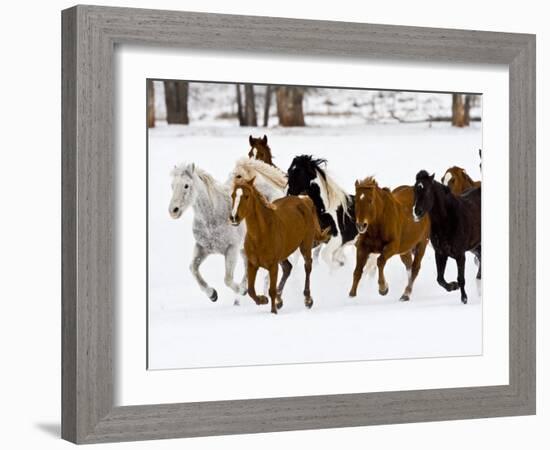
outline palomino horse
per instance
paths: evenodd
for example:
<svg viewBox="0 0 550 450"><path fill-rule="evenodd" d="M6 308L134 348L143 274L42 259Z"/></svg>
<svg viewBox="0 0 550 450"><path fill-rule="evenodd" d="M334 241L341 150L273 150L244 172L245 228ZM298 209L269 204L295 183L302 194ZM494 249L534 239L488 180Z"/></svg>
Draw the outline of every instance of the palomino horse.
<svg viewBox="0 0 550 450"><path fill-rule="evenodd" d="M288 195L294 195L307 194L312 200L315 206L320 224L323 229L329 228L331 237L322 252L323 259L331 266L336 265L343 266L345 259L343 248L347 243L352 243L357 235L354 219L354 197L346 193L327 173L325 168L326 160L314 158L310 155L302 155L294 158L287 172L288 176Z"/></svg>
<svg viewBox="0 0 550 450"><path fill-rule="evenodd" d="M230 181L232 184L243 181L249 181L255 178L255 187L271 202L286 195L285 193L287 182L287 178L285 173L275 166L267 164L261 160L248 158L245 157L238 160L233 170L230 175Z"/></svg>
<svg viewBox="0 0 550 450"><path fill-rule="evenodd" d="M268 303L267 297L256 294L255 287L256 274L260 267L267 269L270 275L269 295L271 299L271 312L277 315L277 310L283 306L282 292L290 271L289 265L283 264L298 247L305 261L305 281L304 294L306 307L311 308L313 301L310 291L310 276L312 265L311 251L315 243L326 239L326 234L321 232L313 204L309 198L294 196L284 197L270 204L254 186L254 180L235 183L232 195L232 209L230 218L232 225L239 226L242 220L245 219L247 232L245 237L244 248L247 260L248 294L259 305ZM278 266L282 262L283 276L277 288Z"/></svg>
<svg viewBox="0 0 550 450"><path fill-rule="evenodd" d="M430 239L435 252L438 283L448 291L460 289L462 302L467 304L467 295L465 291L465 279L464 275L465 263L465 252L470 251L479 259L480 264L477 278L481 278L481 187L473 188L458 196L452 194L448 187L434 180L434 175L430 175L423 169L417 175L414 189L415 199L413 210L414 219L421 221L425 215L429 215L431 223ZM446 263L449 256L456 260L458 272L457 282L447 283L444 277Z"/></svg>
<svg viewBox="0 0 550 450"><path fill-rule="evenodd" d="M468 175L464 169L457 166L453 166L446 171L444 175L441 179L442 184L448 186L451 192L455 195L460 195L468 189L481 186L481 181L475 181Z"/></svg>
<svg viewBox="0 0 550 450"><path fill-rule="evenodd" d="M355 198L355 216L356 224L359 235L356 243L357 251L356 265L353 276L353 282L349 295L355 297L367 258L372 253L378 253L377 265L379 273L378 282L379 291L380 295L387 295L389 288L384 276L384 267L390 257L399 254L406 268L408 276L408 283L401 297L401 301L408 301L412 292L413 284L418 274L429 238L430 228L430 222L427 217L415 223L411 215L414 199L414 191L412 186L401 186L391 191L386 188L380 188L373 177L368 177L364 180L355 182L356 193Z"/></svg>
<svg viewBox="0 0 550 450"><path fill-rule="evenodd" d="M200 273L199 268L203 261L211 254L222 254L225 258L225 284L237 294L246 295L246 275L238 285L233 279L235 266L242 248L245 231L243 227L232 227L227 220L231 210L231 204L230 189L218 183L207 173L193 164L175 166L171 173L172 179L172 196L169 207L169 212L172 218L179 219L187 209L192 206L194 211L193 226L193 234L196 242L190 270L200 287L212 301L216 301L218 297L216 290L208 285Z"/></svg>
<svg viewBox="0 0 550 450"><path fill-rule="evenodd" d="M250 135L249 138L249 143L251 148L248 154L248 158L256 159L264 162L272 166L276 166L273 163L273 157L270 148L268 144L268 139L266 135L261 138L255 138Z"/></svg>

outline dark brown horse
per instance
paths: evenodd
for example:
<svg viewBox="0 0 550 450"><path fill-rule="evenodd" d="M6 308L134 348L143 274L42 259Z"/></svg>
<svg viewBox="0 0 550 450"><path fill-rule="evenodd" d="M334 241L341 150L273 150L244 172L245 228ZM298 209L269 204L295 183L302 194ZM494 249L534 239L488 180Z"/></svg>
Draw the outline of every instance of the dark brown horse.
<svg viewBox="0 0 550 450"><path fill-rule="evenodd" d="M446 185L454 195L460 195L468 189L481 186L481 181L474 181L466 172L463 168L457 166L453 166L446 171L444 175L441 179L442 184Z"/></svg>
<svg viewBox="0 0 550 450"><path fill-rule="evenodd" d="M268 139L266 135L261 138L255 138L250 135L249 138L249 143L251 147L247 157L260 160L269 165L275 166L272 161L273 157L270 148L268 144Z"/></svg>
<svg viewBox="0 0 550 450"><path fill-rule="evenodd" d="M287 196L270 203L265 198L254 186L254 179L236 183L232 193L232 209L230 219L233 225L238 226L244 218L247 231L245 238L244 249L247 260L248 294L258 305L267 304L268 300L265 296L256 294L255 283L257 271L261 267L269 271L270 279L269 295L271 299L271 312L275 314L283 306L282 291L292 268L288 257L299 248L305 262L305 281L304 294L306 307L311 308L313 301L310 291L310 276L312 265L311 250L317 243L328 239L328 232L321 231L313 202L307 196ZM277 288L278 264L282 265L283 275Z"/></svg>
<svg viewBox="0 0 550 450"><path fill-rule="evenodd" d="M415 279L417 277L429 238L430 230L430 221L426 216L418 222L413 221L412 210L414 202L414 188L409 186L401 186L391 191L387 188L380 188L373 177L369 177L361 181L357 181L355 185L356 190L355 201L355 217L357 229L359 233L356 243L357 252L356 265L353 276L353 283L349 295L354 298L357 293L357 288L370 253L378 253L377 265L379 273L378 282L380 295L387 295L389 288L384 276L384 267L389 258L398 254L407 269L408 283L400 300L409 301Z"/></svg>

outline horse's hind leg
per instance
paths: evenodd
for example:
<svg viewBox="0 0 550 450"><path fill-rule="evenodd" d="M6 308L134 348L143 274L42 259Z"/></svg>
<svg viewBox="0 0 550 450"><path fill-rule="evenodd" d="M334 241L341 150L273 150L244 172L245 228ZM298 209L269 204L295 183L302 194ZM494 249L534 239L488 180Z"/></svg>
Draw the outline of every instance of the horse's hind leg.
<svg viewBox="0 0 550 450"><path fill-rule="evenodd" d="M268 300L264 295L258 296L256 293L255 287L256 275L258 270L258 266L254 265L249 261L247 261L247 274L248 290L248 294L254 301L257 305L268 304Z"/></svg>
<svg viewBox="0 0 550 450"><path fill-rule="evenodd" d="M406 269L408 278L408 282L404 292L399 300L403 301L407 301L410 299L410 295L412 290L412 267L413 263L412 252L406 252L408 253L401 254L400 257Z"/></svg>
<svg viewBox="0 0 550 450"><path fill-rule="evenodd" d="M218 297L217 291L213 288L209 286L200 273L199 267L209 254L201 245L195 244L193 256L192 261L189 268L191 272L195 278L200 287L206 294L209 298L213 302L217 301Z"/></svg>
<svg viewBox="0 0 550 450"><path fill-rule="evenodd" d="M311 245L306 245L302 244L300 248L304 261L305 276L304 295L304 303L307 308L311 308L313 305L313 300L311 296L310 287L310 277L312 266Z"/></svg>
<svg viewBox="0 0 550 450"><path fill-rule="evenodd" d="M286 259L280 263L283 272L281 279L277 288L277 294L278 298L277 303L277 309L280 309L283 305L282 295L284 287L293 267L291 263Z"/></svg>
<svg viewBox="0 0 550 450"><path fill-rule="evenodd" d="M477 260L478 266L478 272L476 277L479 281L481 278L481 245L472 250Z"/></svg>

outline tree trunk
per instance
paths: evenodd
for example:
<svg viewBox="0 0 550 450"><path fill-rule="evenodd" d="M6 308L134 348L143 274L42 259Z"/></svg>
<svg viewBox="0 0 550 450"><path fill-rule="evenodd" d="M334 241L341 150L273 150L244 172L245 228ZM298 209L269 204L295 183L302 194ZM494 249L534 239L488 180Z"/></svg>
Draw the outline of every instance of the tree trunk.
<svg viewBox="0 0 550 450"><path fill-rule="evenodd" d="M277 111L280 125L285 127L298 126L305 126L303 111L303 102L304 92L303 88L283 86L278 88L276 94L277 104Z"/></svg>
<svg viewBox="0 0 550 450"><path fill-rule="evenodd" d="M465 111L463 99L461 94L452 93L452 125L458 127L464 127L464 119Z"/></svg>
<svg viewBox="0 0 550 450"><path fill-rule="evenodd" d="M189 124L188 111L188 90L189 86L188 82L182 81L164 81L167 123L172 124Z"/></svg>
<svg viewBox="0 0 550 450"><path fill-rule="evenodd" d="M465 95L464 108L464 126L469 126L470 124L470 109L471 105L472 97L471 95Z"/></svg>
<svg viewBox="0 0 550 450"><path fill-rule="evenodd" d="M267 85L266 88L264 104L264 109L263 126L266 127L268 126L270 109L271 105L272 89L270 85Z"/></svg>
<svg viewBox="0 0 550 450"><path fill-rule="evenodd" d="M239 123L240 126L244 126L244 117L242 104L241 93L240 84L236 84L236 96L237 108L237 112Z"/></svg>
<svg viewBox="0 0 550 450"><path fill-rule="evenodd" d="M148 78L146 82L147 100L147 128L155 127L155 104L154 85L153 81Z"/></svg>
<svg viewBox="0 0 550 450"><path fill-rule="evenodd" d="M255 99L254 88L252 84L245 84L245 112L244 117L246 126L252 126L257 127L257 118L255 106Z"/></svg>

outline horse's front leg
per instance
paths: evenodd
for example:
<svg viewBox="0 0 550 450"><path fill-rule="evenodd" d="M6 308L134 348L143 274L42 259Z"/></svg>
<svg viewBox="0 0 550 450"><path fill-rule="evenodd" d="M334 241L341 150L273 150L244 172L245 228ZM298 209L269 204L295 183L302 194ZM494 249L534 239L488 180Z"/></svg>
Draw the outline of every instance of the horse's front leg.
<svg viewBox="0 0 550 450"><path fill-rule="evenodd" d="M304 261L305 276L304 295L304 303L307 308L311 308L313 305L313 300L311 296L310 287L310 276L312 268L312 263L311 250L310 246L302 249L302 253Z"/></svg>
<svg viewBox="0 0 550 450"><path fill-rule="evenodd" d="M396 245L393 241L390 244L386 245L381 253L378 257L377 261L378 273L378 280L379 294L384 296L388 294L389 288L384 275L384 270L386 262L389 258L397 253Z"/></svg>
<svg viewBox="0 0 550 450"><path fill-rule="evenodd" d="M283 306L282 295L286 282L291 272L293 266L288 259L286 259L280 263L283 273L281 279L277 288L278 301L277 306L279 310Z"/></svg>
<svg viewBox="0 0 550 450"><path fill-rule="evenodd" d="M259 267L249 261L247 263L248 294L254 301L257 305L266 304L268 303L268 298L262 295L260 296L256 295L255 285L256 275Z"/></svg>
<svg viewBox="0 0 550 450"><path fill-rule="evenodd" d="M362 276L364 267L368 259L369 253L358 241L356 249L356 266L353 275L353 279L352 286L349 293L349 297L355 297L357 294L357 290L359 282Z"/></svg>
<svg viewBox="0 0 550 450"><path fill-rule="evenodd" d="M269 288L269 295L271 299L271 313L276 314L279 307L278 302L277 280L278 272L278 264L276 263L269 268L270 285ZM281 301L281 307L282 305L282 299Z"/></svg>
<svg viewBox="0 0 550 450"><path fill-rule="evenodd" d="M448 283L445 279L444 274L445 276L445 270L448 256L446 254L436 251L435 256L436 260L437 274L437 282L444 288L448 291L452 291L458 289L458 283L454 282Z"/></svg>
<svg viewBox="0 0 550 450"><path fill-rule="evenodd" d="M462 255L457 256L456 260L457 264L457 270L458 274L457 278L458 284L460 288L461 294L461 299L462 303L466 304L468 300L467 295L465 289L465 277L464 273L465 269L465 254L460 254Z"/></svg>
<svg viewBox="0 0 550 450"><path fill-rule="evenodd" d="M202 276L199 270L200 266L204 261L209 254L202 246L196 243L194 249L192 261L189 268L192 274L195 278L200 287L206 294L209 298L213 302L217 301L218 297L217 291L213 288L209 286Z"/></svg>

